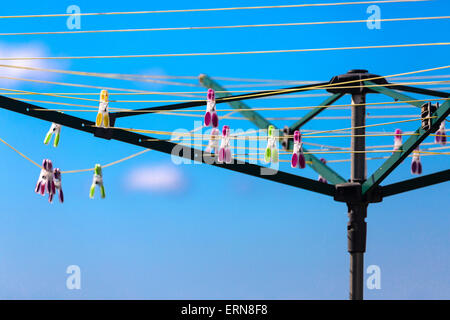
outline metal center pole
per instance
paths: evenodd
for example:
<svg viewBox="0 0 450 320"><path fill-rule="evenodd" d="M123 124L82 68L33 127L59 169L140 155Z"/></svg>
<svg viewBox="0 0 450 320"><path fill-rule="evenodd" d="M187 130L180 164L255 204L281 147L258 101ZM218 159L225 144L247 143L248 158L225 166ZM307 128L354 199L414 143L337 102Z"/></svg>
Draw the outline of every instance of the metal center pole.
<svg viewBox="0 0 450 320"><path fill-rule="evenodd" d="M349 218L348 227L348 250L350 254L350 300L363 300L364 276L364 255L366 243L366 225L365 218L367 214L367 204L362 202L357 203L348 203L348 214ZM352 109L351 124L352 128L351 149L353 151L351 157L351 182L358 183L363 183L366 179L366 164L365 143L365 128L357 128L365 125L366 101L365 93L359 93L357 94L352 94Z"/></svg>

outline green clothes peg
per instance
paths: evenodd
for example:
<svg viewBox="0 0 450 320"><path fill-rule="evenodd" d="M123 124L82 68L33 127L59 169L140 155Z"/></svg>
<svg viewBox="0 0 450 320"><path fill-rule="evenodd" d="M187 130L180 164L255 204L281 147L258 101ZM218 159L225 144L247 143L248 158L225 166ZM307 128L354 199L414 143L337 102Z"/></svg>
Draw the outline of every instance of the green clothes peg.
<svg viewBox="0 0 450 320"><path fill-rule="evenodd" d="M268 128L268 141L264 156L264 159L266 163L271 163L269 162L277 163L279 159L279 155L275 135L275 127L271 124Z"/></svg>
<svg viewBox="0 0 450 320"><path fill-rule="evenodd" d="M61 125L54 123L53 122L49 130L46 135L43 143L47 145L50 141L53 135L55 135L53 146L56 147L58 146L59 141L60 137Z"/></svg>
<svg viewBox="0 0 450 320"><path fill-rule="evenodd" d="M91 199L94 198L95 188L96 184L99 187L100 191L101 198L105 198L105 191L103 183L102 170L101 166L100 164L96 164L94 169L94 173L93 180L90 190L90 194L89 195Z"/></svg>

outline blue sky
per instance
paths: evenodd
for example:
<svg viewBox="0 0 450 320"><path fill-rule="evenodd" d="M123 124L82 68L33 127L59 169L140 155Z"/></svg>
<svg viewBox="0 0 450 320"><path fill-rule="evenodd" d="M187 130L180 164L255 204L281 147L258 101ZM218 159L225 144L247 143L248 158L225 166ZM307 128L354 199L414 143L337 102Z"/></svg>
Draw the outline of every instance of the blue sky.
<svg viewBox="0 0 450 320"><path fill-rule="evenodd" d="M201 164L174 166L169 155L151 152L104 170L107 198L91 200L88 195L92 172L62 175L66 202L51 204L33 192L39 170L2 144L1 164L5 182L0 187L2 196L0 220L0 299L97 299L346 299L348 295L348 258L346 238L346 206L327 197ZM354 24L290 27L24 36L0 36L0 55L73 56L271 50L413 43L448 42L449 20L404 22L383 22L380 30L369 30L364 23ZM367 299L448 299L450 295L450 263L449 236L448 183L389 198L369 207L366 267L372 264L380 266L382 274L381 290L365 290ZM40 63L39 67L95 72L197 76L202 73L217 77L326 81L351 69L363 68L377 74L387 75L448 65L449 47L429 47L251 55L50 61ZM367 5L210 12L81 17L81 30L230 25L367 19ZM106 141L64 127L59 148L43 145L42 140L51 124L0 109L0 136L36 161L48 158L63 170L90 168L96 163L105 164L139 151L136 147L113 141ZM227 1L163 2L130 0L125 2L101 1L23 1L2 3L1 15L64 13L69 5L78 5L82 12L105 12L291 4L296 1ZM15 76L98 86L145 90L176 91L206 91L200 87L156 85L139 82L30 72ZM382 18L417 17L446 15L450 7L447 0L407 4L380 4ZM146 115L119 120L117 125L157 130L194 129L193 118L158 115ZM1 32L66 31L66 18L0 19ZM139 172L171 172L177 188L151 185L140 189L130 187L130 177ZM38 92L97 92L93 89L0 80L0 87ZM252 107L311 106L319 103L324 97L255 100L248 103ZM74 264L81 267L82 290L66 290L66 267ZM312 120L304 129L323 130L350 127L350 120ZM448 168L448 156L422 157L425 174ZM384 183L411 178L409 158ZM370 115L416 115L417 109L370 110ZM418 122L374 128L369 131L392 132L398 127L404 131L415 130ZM266 117L301 117L306 111L263 112ZM315 143L347 146L349 138L309 140ZM302 171L291 170L285 162L280 169L316 179L318 175L309 168ZM344 177L349 177L350 165L346 162L329 164ZM392 144L392 136L368 139L367 145ZM159 104L155 103L117 103L110 106L133 108ZM328 110L320 116L349 116L349 110ZM222 120L234 128L252 128L244 121ZM382 164L382 159L368 162L369 174ZM123 100L149 98L153 96L119 96ZM368 119L368 124L392 121L397 119ZM370 94L368 102L390 100ZM182 97L154 96L159 100L188 99ZM448 75L447 69L422 75ZM345 159L349 155L329 155L326 159ZM95 105L96 103L63 99L67 102ZM95 113L75 114L93 120ZM38 100L63 101L50 97L39 97ZM293 121L276 121L281 127ZM11 76L10 70L2 68L1 73ZM241 83L223 81L224 86ZM340 103L350 103L346 96ZM15 65L20 62L1 61Z"/></svg>

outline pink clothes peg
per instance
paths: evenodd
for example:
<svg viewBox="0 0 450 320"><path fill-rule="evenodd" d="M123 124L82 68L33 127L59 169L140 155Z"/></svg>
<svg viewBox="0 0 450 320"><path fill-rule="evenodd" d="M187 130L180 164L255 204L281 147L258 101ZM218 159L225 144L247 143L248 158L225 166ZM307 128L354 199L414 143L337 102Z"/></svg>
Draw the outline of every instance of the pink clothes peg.
<svg viewBox="0 0 450 320"><path fill-rule="evenodd" d="M395 131L394 142L394 148L393 150L395 151L400 149L402 145L402 131L400 129L396 129Z"/></svg>
<svg viewBox="0 0 450 320"><path fill-rule="evenodd" d="M61 172L59 168L55 168L53 172L53 179L55 187L55 190L58 191L59 195L59 200L62 204L64 201L64 196L62 188L61 179ZM53 199L53 193L49 198ZM50 201L51 203L51 200L49 199ZM56 192L55 193L56 195Z"/></svg>
<svg viewBox="0 0 450 320"><path fill-rule="evenodd" d="M411 167L411 173L419 175L422 174L422 165L420 159L420 155L419 150L420 152L420 147L418 146L413 152Z"/></svg>
<svg viewBox="0 0 450 320"><path fill-rule="evenodd" d="M213 153L217 154L219 149L219 145L220 135L219 129L215 128L214 127L211 131L209 142L207 147L205 151L208 153Z"/></svg>
<svg viewBox="0 0 450 320"><path fill-rule="evenodd" d="M216 108L215 93L213 89L209 88L207 94L207 105L206 112L204 118L204 120L205 126L209 126L212 124L213 127L216 128L218 127L218 116L216 110Z"/></svg>
<svg viewBox="0 0 450 320"><path fill-rule="evenodd" d="M435 136L435 143L438 143L444 146L445 145L446 145L447 140L445 128L445 121L447 120L443 120L441 123L439 128Z"/></svg>
<svg viewBox="0 0 450 320"><path fill-rule="evenodd" d="M319 176L318 181L324 183L328 183L326 179L320 175ZM326 164L326 160L323 158L321 158L320 161L325 164Z"/></svg>
<svg viewBox="0 0 450 320"><path fill-rule="evenodd" d="M41 170L40 175L38 181L36 185L35 192L41 194L43 197L47 191L48 195L49 193L49 202L51 202L56 190L55 189L55 185L53 179L53 166L51 160L47 159L44 159L43 161Z"/></svg>
<svg viewBox="0 0 450 320"><path fill-rule="evenodd" d="M222 131L222 138L220 147L219 152L218 162L221 163L225 162L226 163L231 163L232 161L232 157L230 145L230 129L228 125L224 125Z"/></svg>
<svg viewBox="0 0 450 320"><path fill-rule="evenodd" d="M294 133L294 144L292 156L291 161L291 167L294 168L299 168L304 169L305 167L305 159L302 148L301 133L297 129Z"/></svg>

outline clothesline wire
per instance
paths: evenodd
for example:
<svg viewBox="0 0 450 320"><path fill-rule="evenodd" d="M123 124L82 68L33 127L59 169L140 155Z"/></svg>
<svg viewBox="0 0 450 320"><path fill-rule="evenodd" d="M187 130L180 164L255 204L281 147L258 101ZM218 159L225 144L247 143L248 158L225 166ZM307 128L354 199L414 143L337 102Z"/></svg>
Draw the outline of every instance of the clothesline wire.
<svg viewBox="0 0 450 320"><path fill-rule="evenodd" d="M198 80L198 76L182 76L160 75L123 74L111 73L95 73L91 72L75 71L56 69L47 69L41 68L6 65L0 65L3 67L19 68L27 70L42 71L73 74L75 75L89 73L107 76L109 75L114 76L121 76L129 78L135 78L168 79ZM215 76L214 79L219 81L242 82L260 82L265 85L267 82L271 85L294 84L298 85L305 84L312 84L320 81L302 80L288 80L272 79L238 78ZM433 79L450 78L450 75L431 75L427 76L398 77L392 78L395 80L414 80ZM251 84L227 85L228 88L240 86L261 85L260 84L249 83ZM92 95L96 95L99 93L57 93L60 94L71 94ZM129 95L134 93L113 93L118 94ZM183 84L191 85L190 83L181 83Z"/></svg>
<svg viewBox="0 0 450 320"><path fill-rule="evenodd" d="M127 76L118 74L98 73L74 71L51 69L45 69L39 68L8 65L0 64L0 67L23 69L27 70L49 72L56 73L73 74L87 76L118 79L123 80L135 81L135 79ZM174 95L192 96L192 94L203 94L205 91L178 91L174 92L156 91L147 91L127 89L122 89L125 90L137 91L136 94ZM86 85L81 84L57 82L51 82L43 80L8 77L5 76L5 79L21 81L36 82L66 86L86 87ZM393 87L401 85L430 85L445 84L450 82L449 80L443 80L439 81L430 81L390 83L389 86ZM222 91L218 90L217 93L245 93L259 91L267 91L265 90L230 90ZM118 102L154 102L149 100L139 101L133 101L115 101ZM366 86L373 87L385 86L380 84L374 84ZM78 93L83 95L92 94L97 94L95 93ZM94 88L98 89L101 87L93 86L88 86L90 88ZM197 101L195 100L177 100L177 102L182 101ZM69 97L73 99L82 99L84 98L73 97ZM109 90L122 90L118 88L112 88ZM349 86L347 87L340 87L343 88L352 88L356 86ZM89 99L84 100L93 101L97 101L99 100ZM167 102L175 101L173 99ZM41 93L33 93L37 95ZM2 90L8 90L7 88ZM50 96L50 93L46 94ZM71 94L77 94L76 92ZM62 97L62 94L58 94Z"/></svg>
<svg viewBox="0 0 450 320"><path fill-rule="evenodd" d="M104 73L92 72L76 71L56 69L48 69L44 68L10 65L0 64L0 67L44 72L57 73L70 74L75 75L117 79L134 81L137 75L133 75L113 73ZM181 91L175 92L153 91L132 90L132 92L150 94L169 94L190 94L199 93L203 94L203 91ZM430 81L428 82L413 82L399 83L389 84L394 86L398 85L415 84L425 84L444 83L448 83L448 81ZM232 92L234 93L251 92L255 90L245 90L223 91L216 91L222 93ZM79 86L79 84L68 83L54 82L49 82L51 84L55 84L69 86ZM24 81L33 80L33 82L42 81L37 79L11 78L9 79L13 80ZM308 81L309 82L304 81L301 83L313 84L312 82ZM389 76L385 76L385 78L392 78L395 76L391 75ZM374 84L370 86L381 86L378 84ZM428 70L421 70L418 72L425 72ZM124 89L124 91L127 90L129 91L131 89ZM43 83L49 83L44 81ZM116 90L116 88L110 90Z"/></svg>
<svg viewBox="0 0 450 320"><path fill-rule="evenodd" d="M424 2L430 0L381 0L377 1L366 1L350 2L328 3L316 3L302 4L282 5L260 6L233 7L223 8L213 8L191 9L180 9L158 10L139 11L117 12L78 13L48 14L20 15L0 16L0 19L25 18L52 17L82 16L95 16L118 15L146 14L163 13L174 13L197 12L229 11L244 10L269 9L284 8L320 7L331 6L357 5L362 4L374 4L393 3Z"/></svg>
<svg viewBox="0 0 450 320"><path fill-rule="evenodd" d="M254 158L238 156L234 159L238 160L253 161L262 161L265 159L261 158ZM332 163L351 162L351 159L334 159L330 160L327 160L327 164ZM391 157L389 156L381 156L379 157L369 157L365 159L369 161L374 160L387 159ZM291 161L291 160L279 159L279 162L288 163L292 162ZM421 154L420 157L427 156L438 156L435 154ZM413 155L409 155L406 157L410 158L414 156ZM312 164L312 162L305 162L308 164Z"/></svg>
<svg viewBox="0 0 450 320"><path fill-rule="evenodd" d="M319 106L310 106L288 107L263 107L248 109L238 109L240 108L232 109L217 109L216 112L225 112L236 111L240 112L263 111L275 111L298 110L324 108L334 108L354 106L359 106L363 105L363 104L339 104L341 105ZM433 99L418 99L402 101L398 101L378 102L368 103L364 104L368 106L378 105L393 104L401 104L419 102L442 101L450 100L450 98L435 98ZM131 109L127 110L123 108L121 111L136 113L160 113L166 111L156 110L152 111L148 110L135 110ZM192 110L192 109L188 112L205 112L204 110L198 109ZM186 110L170 110L170 112L186 112Z"/></svg>
<svg viewBox="0 0 450 320"><path fill-rule="evenodd" d="M373 153L390 152L388 153L397 152L401 152L401 150L396 151L394 150L376 150L356 151L348 150L346 151L325 151L309 152L305 152L305 154L324 154L359 153ZM115 165L138 156L152 150L147 148L124 158L114 161L102 166L104 168ZM25 159L39 168L42 169L40 165L11 145L4 140L0 138L0 141L10 148ZM423 150L421 151L414 151L417 153L427 155L450 155L450 153L446 152L432 152ZM64 171L61 172L62 174L75 173L94 171L94 168L86 168L88 169L83 169ZM447 147L439 147L439 149L449 148ZM236 154L236 156L241 156L240 154ZM251 154L242 154L245 155L253 155ZM331 160L327 162L334 162ZM280 154L284 154L282 151ZM262 154L261 152L256 154ZM366 159L370 161L370 158Z"/></svg>
<svg viewBox="0 0 450 320"><path fill-rule="evenodd" d="M112 29L94 30L52 31L24 32L16 32L0 33L0 36L40 35L49 35L72 34L83 34L106 33L142 32L169 31L203 30L220 29L256 28L271 27L305 26L314 25L352 24L359 23L367 23L367 19L363 19L361 20L352 20L330 21L297 22L285 23L273 23L257 24L235 25L209 26L169 27L145 28ZM450 19L450 16L430 16L428 17L414 17L392 18L385 18L375 19L374 22L393 22L416 21L439 20Z"/></svg>
<svg viewBox="0 0 450 320"><path fill-rule="evenodd" d="M445 66L437 67L425 69L406 72L384 76L380 76L370 77L363 81L370 81L395 77L400 76L420 73L446 69L450 68L450 64ZM333 86L337 84L331 83L326 83L328 84L319 85L311 87L305 88L299 91L310 90L328 88ZM344 81L339 83L340 86L345 85L352 83L360 83L362 79L355 79L357 80ZM298 91L298 88L292 88L288 89L282 89L278 90L278 94L291 92L294 91ZM247 95L246 98L254 98L260 96L264 96L264 92L260 93L256 93L252 95ZM234 98L232 97L225 97L221 99L224 101Z"/></svg>
<svg viewBox="0 0 450 320"><path fill-rule="evenodd" d="M0 138L0 141L10 148L18 154L36 166L40 168L42 167L37 163L31 159L15 148L8 143L4 140Z"/></svg>
<svg viewBox="0 0 450 320"><path fill-rule="evenodd" d="M8 77L0 77L0 78L20 80L25 81L45 83L50 84L54 84L71 86L92 88L114 90L121 90L135 92L142 92L142 90L127 89L109 88L105 88L94 86L85 85L79 84L65 83L48 81L40 80L28 79ZM427 69L419 70L384 76L377 76L365 79L365 81L381 79L390 78L394 77L407 75L446 69L450 67L450 65L445 66L437 67ZM328 88L333 87L334 83L327 83L329 84L320 85L313 87L308 88L308 90ZM298 91L298 88L290 89L284 89L278 90L279 94L286 93L294 91ZM264 96L264 92L256 93L252 95L247 95L247 98L255 98L259 96ZM360 80L352 80L350 81L341 82L339 85L361 82ZM222 100L226 101L234 97L223 97Z"/></svg>
<svg viewBox="0 0 450 320"><path fill-rule="evenodd" d="M352 150L340 151L326 151L304 152L302 153L306 155L323 154L355 154L378 153L394 153L403 152L403 150L394 150L391 149L387 150L374 150L356 151ZM445 155L450 155L450 153L446 152L434 152L422 150L418 150L413 153L422 154ZM235 154L235 156L240 156L263 155L266 153L264 152L251 152L253 153L249 153ZM277 153L280 155L292 155L292 152L280 151Z"/></svg>
<svg viewBox="0 0 450 320"><path fill-rule="evenodd" d="M62 82L58 82L45 80L31 79L20 78L16 77L0 76L0 79L14 80L19 81L29 82L42 83L55 85L66 86L74 87L89 88L102 90L104 89L106 90L125 91L136 93L154 93L151 91L140 90L134 89L129 89L110 87L105 87L89 85L72 83ZM163 95L168 95L162 92L161 93L157 93ZM170 95L174 95L172 94L167 94Z"/></svg>
<svg viewBox="0 0 450 320"><path fill-rule="evenodd" d="M357 135L348 135L344 134L340 135L329 135L307 136L302 138L314 139L315 138L337 138L360 137L381 137L404 136L414 136L419 134L414 133L408 134L397 134L394 133L390 134L379 134ZM242 137L238 136L233 139L232 137L230 140L238 140L245 141L243 140L256 141L263 141L267 140L267 136L248 136ZM204 134L196 136L186 135L182 136L185 138L189 138L190 141L203 141L211 139L211 135ZM434 137L436 136L450 138L450 135L434 134L430 134L429 137ZM161 139L153 138L151 139L147 139L144 141L157 141L161 140L166 141L171 141L171 139ZM292 136L284 136L282 137L278 137L278 139L288 138L292 138ZM137 131L143 133L143 130L142 130Z"/></svg>
<svg viewBox="0 0 450 320"><path fill-rule="evenodd" d="M331 146L327 146L319 144L312 144L318 146L323 146L318 149L308 149L308 152L304 152L304 154L314 154L318 152L327 151L336 151L336 149L351 151L350 148L342 147ZM366 146L367 149L377 149L375 151L386 152L393 152L392 149L395 145L393 143L388 145L378 145ZM267 147L259 147L235 145L231 148L235 149L254 150L265 151ZM190 142L184 141L179 144L185 146L207 147L207 144L192 143ZM450 146L441 146L443 147L438 147L422 148L421 151L430 151L448 149L450 148ZM436 145L436 142L425 142L420 144L420 146L427 146ZM279 151L279 154L287 155L288 154L292 154L292 151ZM377 150L381 148L392 148L388 150ZM302 143L306 145L309 143L303 142ZM369 153L374 151L370 150L368 150ZM364 151L360 151L358 152L364 153Z"/></svg>
<svg viewBox="0 0 450 320"><path fill-rule="evenodd" d="M433 117L419 118L389 122L373 124L366 125L362 126L350 127L338 129L327 130L321 131L317 131L313 133L303 133L301 137L312 137L312 136L324 133L330 133L349 130L364 128L397 124L415 121L420 121L424 119L432 119L437 117ZM194 137L210 138L213 135L197 134L175 132L156 130L140 129L120 127L111 127L111 129L120 130L131 131L129 132L145 133L163 135L172 135ZM246 136L245 138L267 139L267 136ZM293 138L293 135L286 135L282 136L274 137L279 139L288 138ZM353 135L356 136L371 136L369 135ZM234 135L230 135L231 140ZM322 136L316 136L319 137L324 137ZM406 135L405 133L401 135Z"/></svg>
<svg viewBox="0 0 450 320"><path fill-rule="evenodd" d="M32 71L36 71L54 73L84 76L96 77L112 79L134 81L149 82L156 83L181 86L197 87L201 86L198 84L194 84L182 82L165 81L152 79L139 75L138 75L111 73L86 72L82 71L77 71L57 69L40 68L36 67L24 66L10 65L0 64L0 67L7 68Z"/></svg>
<svg viewBox="0 0 450 320"><path fill-rule="evenodd" d="M224 112L237 111L241 112L248 111L283 111L302 110L306 110L322 108L337 109L355 106L359 106L355 104L338 104L340 105L320 106L322 105L310 106L288 107L258 107L250 109L217 109L216 112ZM136 113L153 113L170 114L175 115L175 113L180 113L185 115L191 113L205 112L201 109L191 109L187 111L182 109L178 110L171 110L167 112L163 110L157 110L149 112L148 110L140 110L111 107L109 109L118 111ZM401 101L376 102L372 103L366 103L365 106L373 106L401 104L401 105L410 103L419 102L438 101L449 100L450 98L436 98L434 99L420 99ZM51 104L82 107L98 109L98 106L83 105L50 101L46 101L23 98L19 98L18 100L33 102L47 103ZM85 110L47 109L48 110L37 109L35 110L48 111L63 111L85 112ZM396 107L392 107L394 110Z"/></svg>
<svg viewBox="0 0 450 320"><path fill-rule="evenodd" d="M104 168L109 167L133 158L147 152L151 150L152 149L146 149L138 152L126 157L109 163L102 166ZM41 169L42 169L42 166L37 163L16 148L14 147L4 140L0 138L0 141L10 148L25 159ZM62 171L60 172L64 174L67 173L76 173L81 172L94 171L94 168L89 168L87 169L72 170L66 171Z"/></svg>
<svg viewBox="0 0 450 320"><path fill-rule="evenodd" d="M22 60L24 61L29 60L53 60L98 59L109 59L132 58L170 57L214 56L233 55L267 54L284 53L315 52L336 51L369 49L392 48L428 47L442 46L446 46L450 45L450 42L435 42L433 43L420 43L400 44L355 46L343 47L316 48L298 49L261 50L257 51L242 51L220 52L186 53L173 53L151 54L116 55L90 56L65 56L55 57L57 56L49 57L1 57L0 60L9 60L13 61Z"/></svg>
<svg viewBox="0 0 450 320"><path fill-rule="evenodd" d="M146 148L145 150L142 150L129 156L120 159L109 163L102 166L104 168L106 168L120 163L138 156L147 152L151 150L150 148ZM24 158L33 164L42 169L40 165L24 154L17 149L12 146L4 140L0 138L0 141L6 145L17 153ZM94 168L88 168L86 169L82 169L65 171L61 171L62 174L71 173L76 173L94 171ZM203 127L199 127L192 130L190 131L192 132L200 129ZM231 114L234 112L230 113Z"/></svg>
<svg viewBox="0 0 450 320"><path fill-rule="evenodd" d="M93 99L83 98L59 94L57 93L48 93L32 92L20 90L10 89L4 88L0 88L0 90L13 91L17 95L27 94L52 96L62 98L82 100L88 101L99 102L99 99ZM189 102L206 101L205 99L189 100L112 100L112 99L108 102L119 103L160 103ZM404 85L413 85L422 84L424 83L412 82L407 83L395 83L389 84L389 87L401 86ZM326 89L339 89L354 88L358 88L361 86L337 86L335 87L329 87ZM244 91L216 91L216 93L220 93L224 92L231 93L240 93L255 92L254 90L246 90ZM443 81L432 81L437 84L450 83L450 80ZM178 92L171 93L170 91L166 93L162 93L164 95L178 95ZM386 85L366 85L366 87L382 87ZM162 94L158 92L147 93L150 94L158 95ZM262 92L267 90L257 90L256 92ZM39 80L31 79L35 82L39 82ZM63 83L54 83L57 84L66 85ZM8 93L8 95L13 95L13 93ZM263 97L266 98L275 98L273 97ZM204 93L202 92L194 92L197 93ZM283 97L289 97L287 96L280 96Z"/></svg>

